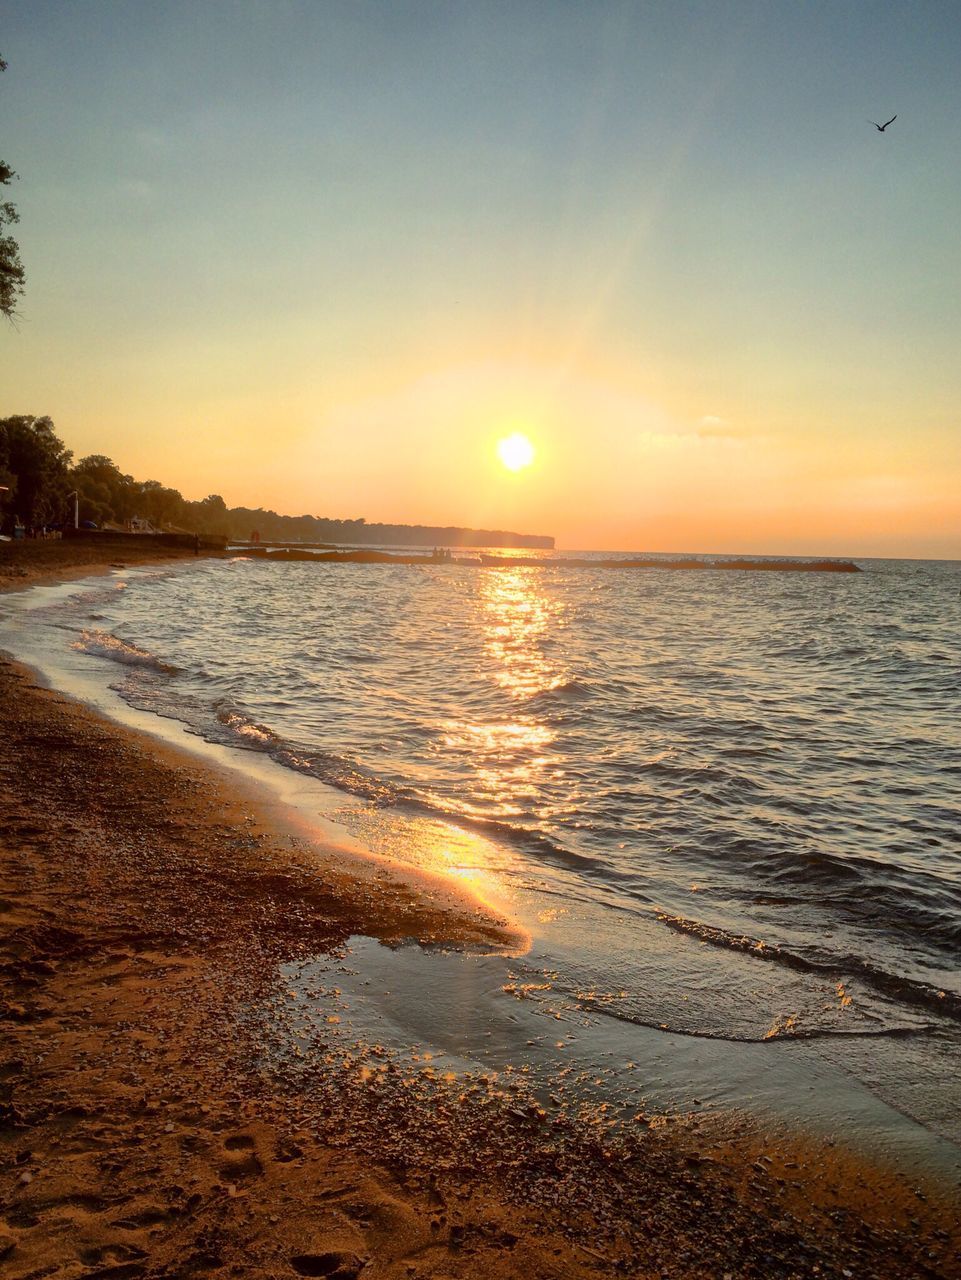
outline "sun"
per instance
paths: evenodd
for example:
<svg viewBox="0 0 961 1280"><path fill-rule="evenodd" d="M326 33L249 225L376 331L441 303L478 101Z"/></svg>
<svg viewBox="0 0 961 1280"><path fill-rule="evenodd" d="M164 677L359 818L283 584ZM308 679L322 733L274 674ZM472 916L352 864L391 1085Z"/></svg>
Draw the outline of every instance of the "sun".
<svg viewBox="0 0 961 1280"><path fill-rule="evenodd" d="M526 436L520 433L515 433L500 440L496 447L498 456L505 467L512 471L517 472L531 465L535 456L534 446Z"/></svg>

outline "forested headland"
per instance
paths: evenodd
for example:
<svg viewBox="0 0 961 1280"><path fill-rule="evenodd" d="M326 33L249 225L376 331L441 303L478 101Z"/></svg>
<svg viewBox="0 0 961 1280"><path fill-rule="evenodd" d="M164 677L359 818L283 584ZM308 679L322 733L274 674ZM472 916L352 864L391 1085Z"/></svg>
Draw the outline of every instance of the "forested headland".
<svg viewBox="0 0 961 1280"><path fill-rule="evenodd" d="M80 521L103 527L129 528L132 522L139 528L206 534L241 542L258 533L260 540L365 545L389 545L554 548L554 538L496 530L370 523L364 518L332 518L309 515L291 516L260 508L228 507L220 494L212 494L199 501L186 500L180 492L155 480L135 480L104 455L89 455L77 461L58 436L50 418L21 415L0 419L0 532L9 535L17 522L28 531L73 524L75 493Z"/></svg>

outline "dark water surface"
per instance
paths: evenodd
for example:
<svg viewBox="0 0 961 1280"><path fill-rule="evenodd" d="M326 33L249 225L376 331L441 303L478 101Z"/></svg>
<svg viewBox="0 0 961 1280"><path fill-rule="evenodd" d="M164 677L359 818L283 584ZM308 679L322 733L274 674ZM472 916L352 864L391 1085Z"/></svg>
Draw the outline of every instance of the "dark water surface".
<svg viewBox="0 0 961 1280"><path fill-rule="evenodd" d="M543 567L266 565L241 559L114 575L49 599L38 591L2 631L0 642L28 661L43 649L49 669L96 669L130 706L179 722L211 741L258 753L337 789L332 816L369 848L457 876L525 921L533 947L492 990L551 1016L574 1009L620 1041L632 1026L713 1042L805 1042L933 1131L959 1140L961 1040L961 563L864 560L853 575L563 569Z"/></svg>

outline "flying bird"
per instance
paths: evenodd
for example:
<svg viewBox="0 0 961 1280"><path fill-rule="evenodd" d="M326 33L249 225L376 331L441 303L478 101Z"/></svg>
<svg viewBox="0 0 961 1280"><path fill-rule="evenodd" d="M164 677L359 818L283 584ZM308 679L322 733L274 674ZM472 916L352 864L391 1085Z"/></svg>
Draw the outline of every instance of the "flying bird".
<svg viewBox="0 0 961 1280"><path fill-rule="evenodd" d="M870 121L878 131L882 132L897 118L897 114L883 124L876 124L878 122Z"/></svg>

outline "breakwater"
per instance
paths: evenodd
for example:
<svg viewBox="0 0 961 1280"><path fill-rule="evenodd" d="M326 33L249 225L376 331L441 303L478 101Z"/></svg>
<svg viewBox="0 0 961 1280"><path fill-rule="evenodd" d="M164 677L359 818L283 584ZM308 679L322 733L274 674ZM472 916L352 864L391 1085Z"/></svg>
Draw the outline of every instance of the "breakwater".
<svg viewBox="0 0 961 1280"><path fill-rule="evenodd" d="M314 551L298 546L274 547L244 546L236 549L247 557L270 562L302 562L360 564L397 564L416 565L451 563L498 569L524 567L607 569L709 570L858 573L860 568L853 562L836 560L803 560L681 558L677 559L626 557L603 559L580 557L545 557L505 555L453 556L445 554L401 553L363 549Z"/></svg>

